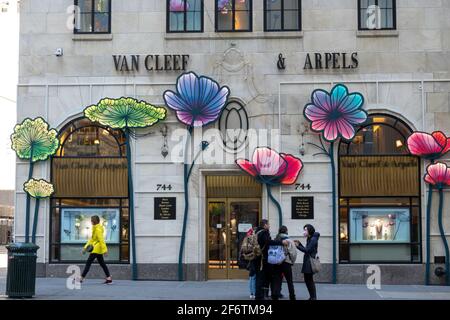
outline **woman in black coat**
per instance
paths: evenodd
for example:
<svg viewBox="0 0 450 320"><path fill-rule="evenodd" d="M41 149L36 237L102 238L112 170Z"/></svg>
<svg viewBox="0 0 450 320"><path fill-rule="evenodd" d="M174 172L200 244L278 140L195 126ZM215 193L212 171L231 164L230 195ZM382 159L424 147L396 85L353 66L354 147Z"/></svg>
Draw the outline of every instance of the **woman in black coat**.
<svg viewBox="0 0 450 320"><path fill-rule="evenodd" d="M299 241L295 241L297 249L304 253L303 263L301 272L304 274L304 279L310 296L309 300L317 300L316 289L313 277L314 273L313 273L310 261L311 257L315 258L317 254L318 248L318 242L320 235L318 232L315 232L315 228L312 225L308 224L304 226L304 236L308 239L305 247Z"/></svg>

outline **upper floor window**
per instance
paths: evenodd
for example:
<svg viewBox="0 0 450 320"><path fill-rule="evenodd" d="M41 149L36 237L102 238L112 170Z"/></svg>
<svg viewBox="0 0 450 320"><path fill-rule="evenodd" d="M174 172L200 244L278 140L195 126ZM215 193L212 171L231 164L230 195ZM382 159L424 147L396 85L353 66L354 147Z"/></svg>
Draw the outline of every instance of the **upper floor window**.
<svg viewBox="0 0 450 320"><path fill-rule="evenodd" d="M229 32L252 31L252 0L216 0L216 11L216 31L221 32Z"/></svg>
<svg viewBox="0 0 450 320"><path fill-rule="evenodd" d="M75 0L75 6L77 7L77 11L75 15L75 26L74 33L111 33L111 0Z"/></svg>
<svg viewBox="0 0 450 320"><path fill-rule="evenodd" d="M301 31L301 0L264 0L264 31Z"/></svg>
<svg viewBox="0 0 450 320"><path fill-rule="evenodd" d="M359 30L392 30L396 29L396 0L358 0L358 11L359 13L358 18Z"/></svg>
<svg viewBox="0 0 450 320"><path fill-rule="evenodd" d="M203 0L167 0L167 32L203 32L203 15L204 7Z"/></svg>

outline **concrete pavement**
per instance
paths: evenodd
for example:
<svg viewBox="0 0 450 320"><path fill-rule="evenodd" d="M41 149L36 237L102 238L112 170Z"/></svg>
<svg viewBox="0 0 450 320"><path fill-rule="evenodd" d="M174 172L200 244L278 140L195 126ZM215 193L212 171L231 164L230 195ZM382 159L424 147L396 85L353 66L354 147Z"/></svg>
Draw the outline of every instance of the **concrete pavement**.
<svg viewBox="0 0 450 320"><path fill-rule="evenodd" d="M36 299L55 300L161 300L249 300L248 285L246 281L173 282L151 281L116 281L111 285L103 285L101 279L88 279L82 285L80 290L67 288L66 279L56 278L37 278ZM450 287L434 286L420 286L414 285L382 286L381 290L370 290L365 286L361 285L329 284L317 284L318 298L324 300L396 300L422 299L431 300L450 300ZM308 296L304 283L296 283L295 286L298 300L306 300ZM0 279L0 299L4 299L6 279L3 275ZM283 283L283 295L288 296L287 287Z"/></svg>

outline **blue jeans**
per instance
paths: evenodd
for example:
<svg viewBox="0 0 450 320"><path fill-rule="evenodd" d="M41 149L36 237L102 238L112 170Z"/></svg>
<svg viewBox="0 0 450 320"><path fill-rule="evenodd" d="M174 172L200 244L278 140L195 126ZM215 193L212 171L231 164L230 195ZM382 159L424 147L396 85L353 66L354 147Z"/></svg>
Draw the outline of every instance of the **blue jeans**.
<svg viewBox="0 0 450 320"><path fill-rule="evenodd" d="M255 295L256 291L256 274L254 275L249 277L249 287L250 293L251 295Z"/></svg>

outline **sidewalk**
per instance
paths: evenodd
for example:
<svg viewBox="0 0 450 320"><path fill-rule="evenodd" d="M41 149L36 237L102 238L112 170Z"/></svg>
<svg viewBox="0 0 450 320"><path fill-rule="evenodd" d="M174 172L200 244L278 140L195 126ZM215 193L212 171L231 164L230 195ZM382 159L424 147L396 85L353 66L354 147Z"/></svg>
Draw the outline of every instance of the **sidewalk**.
<svg viewBox="0 0 450 320"><path fill-rule="evenodd" d="M154 300L162 299L167 300L249 300L248 285L246 281L224 281L190 282L116 281L111 285L103 285L101 279L87 280L82 286L80 290L71 290L66 288L66 279L46 278L37 279L36 299L53 300ZM361 285L327 284L317 284L318 298L324 300L370 300L399 299L403 300L414 299L441 300L450 300L450 287L434 286L382 286L382 290L370 290L365 286ZM295 283L297 299L306 300L308 296L304 283ZM6 279L3 275L0 279L0 299L8 299L4 296ZM284 297L288 296L286 284L282 284Z"/></svg>

